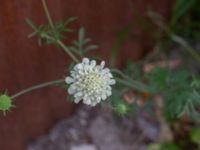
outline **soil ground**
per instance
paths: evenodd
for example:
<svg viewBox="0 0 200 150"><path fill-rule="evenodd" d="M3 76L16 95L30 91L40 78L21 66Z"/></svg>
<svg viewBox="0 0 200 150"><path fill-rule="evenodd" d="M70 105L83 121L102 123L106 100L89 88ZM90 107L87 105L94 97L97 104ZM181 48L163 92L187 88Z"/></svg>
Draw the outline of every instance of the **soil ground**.
<svg viewBox="0 0 200 150"><path fill-rule="evenodd" d="M156 140L159 132L159 127L153 117L139 109L137 114L131 117L126 116L120 117L112 113L110 109L103 108L97 107L93 108L85 106L81 106L77 111L71 118L65 119L59 122L50 130L48 134L43 135L31 143L27 146L27 150L147 150L147 145L152 142Z"/></svg>

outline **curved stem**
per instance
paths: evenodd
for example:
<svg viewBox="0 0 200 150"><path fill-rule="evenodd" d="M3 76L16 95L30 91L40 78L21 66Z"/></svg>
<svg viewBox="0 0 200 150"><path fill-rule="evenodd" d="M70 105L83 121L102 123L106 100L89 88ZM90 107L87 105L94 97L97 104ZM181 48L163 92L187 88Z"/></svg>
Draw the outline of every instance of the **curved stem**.
<svg viewBox="0 0 200 150"><path fill-rule="evenodd" d="M54 25L52 19L48 10L48 8L45 0L42 0L42 4L44 8L45 13L47 17L49 23L52 29L54 29Z"/></svg>
<svg viewBox="0 0 200 150"><path fill-rule="evenodd" d="M61 40L56 40L56 42L60 47L62 47L65 52L77 63L79 63L79 61L76 57L69 49ZM55 40L54 38L46 34L45 36L44 34L44 37L51 40Z"/></svg>
<svg viewBox="0 0 200 150"><path fill-rule="evenodd" d="M44 8L45 13L47 17L49 23L51 27L53 32L55 32L54 28L55 30L55 28L50 14L48 9L47 4L45 0L42 0L42 4ZM73 54L62 41L58 40L56 40L57 44L59 44L70 57L77 63L80 62L78 60ZM46 38L55 40L56 39L47 35L45 35Z"/></svg>
<svg viewBox="0 0 200 150"><path fill-rule="evenodd" d="M189 43L188 45L188 42L184 40L184 39L177 35L173 33L169 33L170 36L172 40L179 44L184 48L186 49L184 50L187 50L190 54L191 55L198 61L200 62L200 55L197 50L195 50L192 46L191 47Z"/></svg>
<svg viewBox="0 0 200 150"><path fill-rule="evenodd" d="M118 74L124 78L124 79L119 78L115 77L116 80L120 83L128 86L138 90L141 91L146 91L150 92L151 91L148 87L148 86L140 82L134 80L129 77L119 70L117 69L111 69L111 72L113 72Z"/></svg>
<svg viewBox="0 0 200 150"><path fill-rule="evenodd" d="M141 83L137 84L139 83L133 83L129 81L127 81L123 79L115 77L115 80L120 83L135 89L139 91L146 91L150 92L151 90L146 86Z"/></svg>
<svg viewBox="0 0 200 150"><path fill-rule="evenodd" d="M27 93L32 91L35 90L49 86L54 85L61 83L62 83L66 80L63 79L59 79L61 80L56 80L47 82L33 86L22 90L19 92L11 96L12 100L13 99Z"/></svg>
<svg viewBox="0 0 200 150"><path fill-rule="evenodd" d="M118 69L113 68L112 67L111 72L116 73L122 77L128 80L133 80L128 76L123 73L123 72Z"/></svg>
<svg viewBox="0 0 200 150"><path fill-rule="evenodd" d="M77 63L79 63L79 61L74 55L62 41L58 40L57 39L57 43L63 48L65 52L67 52L70 57Z"/></svg>

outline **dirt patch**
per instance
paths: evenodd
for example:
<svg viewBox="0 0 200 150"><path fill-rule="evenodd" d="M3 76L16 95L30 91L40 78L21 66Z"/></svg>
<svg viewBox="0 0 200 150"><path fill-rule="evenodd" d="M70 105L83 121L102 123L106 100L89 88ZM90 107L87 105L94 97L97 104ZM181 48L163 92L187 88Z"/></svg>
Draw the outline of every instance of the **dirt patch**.
<svg viewBox="0 0 200 150"><path fill-rule="evenodd" d="M138 114L133 117L119 117L115 115L108 109L103 109L99 107L94 108L83 106L70 118L61 121L52 128L48 134L40 137L27 146L27 150L146 150L148 142L152 142L157 138L159 131L158 125L155 120L146 113L138 110Z"/></svg>

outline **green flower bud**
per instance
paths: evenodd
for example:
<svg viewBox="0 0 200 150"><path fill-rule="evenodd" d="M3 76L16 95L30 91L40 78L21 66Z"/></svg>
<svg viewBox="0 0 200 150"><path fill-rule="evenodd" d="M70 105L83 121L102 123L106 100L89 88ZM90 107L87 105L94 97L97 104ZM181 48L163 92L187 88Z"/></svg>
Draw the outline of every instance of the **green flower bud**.
<svg viewBox="0 0 200 150"><path fill-rule="evenodd" d="M41 38L45 38L47 34L45 33L47 32L42 31L40 34Z"/></svg>
<svg viewBox="0 0 200 150"><path fill-rule="evenodd" d="M117 103L114 109L118 114L123 115L127 114L128 110L128 106L126 104L122 103L118 103L118 105Z"/></svg>
<svg viewBox="0 0 200 150"><path fill-rule="evenodd" d="M9 95L4 94L2 95L0 95L0 110L4 112L5 114L5 112L10 110L11 107L13 107L11 97L7 96Z"/></svg>

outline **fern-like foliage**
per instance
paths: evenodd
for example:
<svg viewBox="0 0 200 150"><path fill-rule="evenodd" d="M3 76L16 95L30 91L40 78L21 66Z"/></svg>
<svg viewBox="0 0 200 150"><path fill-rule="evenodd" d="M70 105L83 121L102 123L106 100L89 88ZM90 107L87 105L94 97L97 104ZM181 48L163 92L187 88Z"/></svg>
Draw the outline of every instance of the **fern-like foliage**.
<svg viewBox="0 0 200 150"><path fill-rule="evenodd" d="M164 100L165 100L165 111L169 118L177 118L182 116L185 115L189 116L192 119L199 120L200 114L197 109L200 108L200 92L199 94L200 87L199 85L200 81L196 79L193 78L189 72L190 71L182 70L174 70L172 71L168 69L156 68L148 75L149 85L153 87L155 92L162 95Z"/></svg>
<svg viewBox="0 0 200 150"><path fill-rule="evenodd" d="M78 39L73 41L73 45L69 47L69 49L78 55L82 58L86 53L92 50L93 50L97 49L97 45L91 44L88 43L92 41L91 40L90 38L85 38L85 30L82 26L79 30L78 35Z"/></svg>
<svg viewBox="0 0 200 150"><path fill-rule="evenodd" d="M62 35L66 32L72 32L74 31L70 28L68 28L68 24L74 21L78 17L69 17L68 19L59 21L55 23L54 28L52 28L50 24L44 25L37 25L33 23L30 19L26 19L27 24L33 29L33 31L28 37L30 38L34 36L38 36L38 44L40 45L44 42L49 45L50 44L57 44L55 43L57 42L55 41L65 39L63 38L67 36Z"/></svg>

